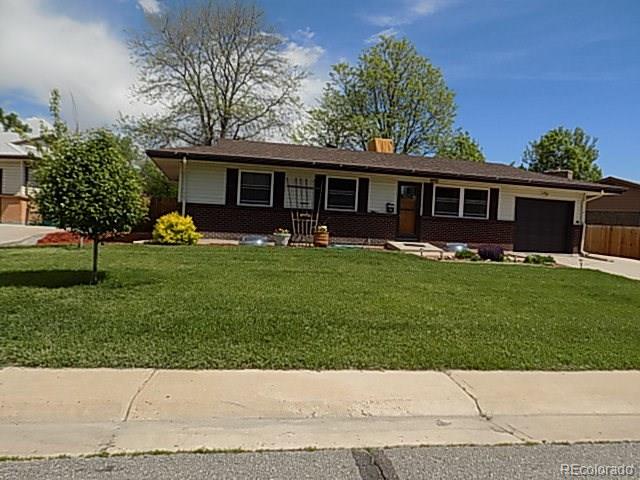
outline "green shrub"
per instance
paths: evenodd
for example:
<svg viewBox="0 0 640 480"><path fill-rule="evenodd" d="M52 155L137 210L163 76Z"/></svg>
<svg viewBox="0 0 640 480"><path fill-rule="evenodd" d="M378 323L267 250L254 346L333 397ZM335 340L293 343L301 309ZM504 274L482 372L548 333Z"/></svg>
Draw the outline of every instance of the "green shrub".
<svg viewBox="0 0 640 480"><path fill-rule="evenodd" d="M154 227L152 238L154 242L173 245L194 245L203 236L196 232L196 228L190 216L183 216L175 212L159 217Z"/></svg>
<svg viewBox="0 0 640 480"><path fill-rule="evenodd" d="M457 250L455 253L455 258L458 259L462 259L476 261L480 259L480 257L475 253L470 250L466 249L462 249L464 250Z"/></svg>
<svg viewBox="0 0 640 480"><path fill-rule="evenodd" d="M554 264L555 262L554 258L551 256L547 256L535 254L531 255L529 255L525 258L524 263L533 264Z"/></svg>

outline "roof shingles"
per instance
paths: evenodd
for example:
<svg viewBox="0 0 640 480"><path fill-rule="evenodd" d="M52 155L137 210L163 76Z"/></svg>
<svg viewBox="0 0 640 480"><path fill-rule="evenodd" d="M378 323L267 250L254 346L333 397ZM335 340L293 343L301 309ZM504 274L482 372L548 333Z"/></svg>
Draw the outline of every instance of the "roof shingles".
<svg viewBox="0 0 640 480"><path fill-rule="evenodd" d="M333 148L266 142L221 139L213 146L178 147L146 151L150 157L185 157L196 159L226 161L235 161L276 165L280 164L310 168L331 168L355 171L368 171L406 175L429 176L437 178L454 178L487 182L542 186L578 190L619 192L623 189L594 183L577 181L545 174L528 171L507 165L496 163L483 163L434 157L428 157L361 151L353 151Z"/></svg>

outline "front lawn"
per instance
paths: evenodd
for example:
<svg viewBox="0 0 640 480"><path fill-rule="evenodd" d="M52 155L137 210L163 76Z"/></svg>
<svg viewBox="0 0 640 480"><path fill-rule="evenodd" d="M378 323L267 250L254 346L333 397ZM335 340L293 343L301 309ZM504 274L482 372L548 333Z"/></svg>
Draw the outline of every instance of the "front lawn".
<svg viewBox="0 0 640 480"><path fill-rule="evenodd" d="M84 284L91 257L89 248L30 248L0 249L0 365L65 367L258 368L300 368L323 369L351 368L428 369L464 368L487 369L640 369L640 282L592 271L534 266L431 262L405 254L351 250L133 246L108 245L102 249L101 266L107 272L103 283L95 287Z"/></svg>

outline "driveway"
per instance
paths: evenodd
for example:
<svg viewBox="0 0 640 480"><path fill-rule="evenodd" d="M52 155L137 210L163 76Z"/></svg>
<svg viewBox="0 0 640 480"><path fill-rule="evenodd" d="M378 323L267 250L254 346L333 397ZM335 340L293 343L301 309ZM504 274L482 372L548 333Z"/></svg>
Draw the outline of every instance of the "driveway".
<svg viewBox="0 0 640 480"><path fill-rule="evenodd" d="M33 245L35 245L39 239L52 232L62 231L54 227L27 225L4 224L0 224L0 246Z"/></svg>
<svg viewBox="0 0 640 480"><path fill-rule="evenodd" d="M615 275L623 276L631 279L640 280L640 260L600 255L593 255L589 257L581 257L576 254L553 254L554 259L560 265L577 268L587 268L597 270Z"/></svg>

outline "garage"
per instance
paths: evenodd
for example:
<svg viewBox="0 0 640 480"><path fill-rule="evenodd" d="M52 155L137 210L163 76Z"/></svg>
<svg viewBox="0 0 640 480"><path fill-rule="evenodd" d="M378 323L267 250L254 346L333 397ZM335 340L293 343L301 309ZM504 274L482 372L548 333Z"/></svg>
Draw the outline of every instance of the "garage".
<svg viewBox="0 0 640 480"><path fill-rule="evenodd" d="M552 253L571 252L571 227L573 219L574 202L567 201L548 200L516 197L514 250L519 251L548 252Z"/></svg>

